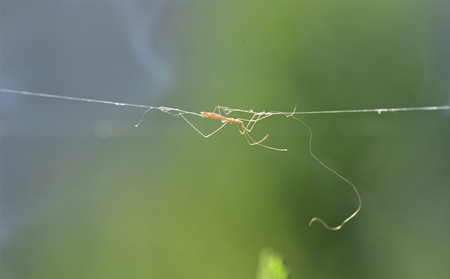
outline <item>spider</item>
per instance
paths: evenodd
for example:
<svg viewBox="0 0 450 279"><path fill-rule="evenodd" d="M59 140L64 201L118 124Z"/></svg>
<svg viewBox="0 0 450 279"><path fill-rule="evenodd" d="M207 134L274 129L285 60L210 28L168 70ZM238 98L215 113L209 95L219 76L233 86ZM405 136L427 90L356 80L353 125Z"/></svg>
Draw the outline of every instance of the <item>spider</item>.
<svg viewBox="0 0 450 279"><path fill-rule="evenodd" d="M221 107L217 106L214 110L214 112L201 112L202 116L221 121L222 125L217 129L209 134L206 135L194 126L183 114L179 114L186 122L200 134L205 138L208 138L213 135L219 131L228 124L234 124L238 125L238 129L240 134L244 136L249 145L253 146L257 145L265 148L277 151L287 151L287 149L282 148L278 148L261 144L270 136L267 134L261 139L257 141L250 135L257 122L265 118L272 116L272 114L268 113L253 113L253 115L250 119L234 118L225 117L225 116L221 114ZM215 112L218 111L218 113ZM244 123L247 122L247 124Z"/></svg>

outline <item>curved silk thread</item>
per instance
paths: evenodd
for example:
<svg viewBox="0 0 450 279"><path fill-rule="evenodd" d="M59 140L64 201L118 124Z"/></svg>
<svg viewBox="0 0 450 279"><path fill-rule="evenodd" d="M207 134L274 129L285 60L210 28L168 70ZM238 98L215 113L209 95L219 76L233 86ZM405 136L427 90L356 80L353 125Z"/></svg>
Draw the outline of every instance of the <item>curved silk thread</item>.
<svg viewBox="0 0 450 279"><path fill-rule="evenodd" d="M349 216L345 219L338 225L333 227L328 225L322 218L314 217L310 220L309 225L310 226L315 222L319 222L327 229L332 231L336 231L341 229L345 224L356 216L359 212L361 208L362 204L361 198L359 193L356 187L353 183L333 169L320 160L312 151L312 142L313 134L311 128L302 120L298 118L291 114L286 117L291 117L295 120L299 121L309 132L309 142L308 146L310 155L321 165L350 186L351 186L355 193L358 201L358 205L356 210Z"/></svg>

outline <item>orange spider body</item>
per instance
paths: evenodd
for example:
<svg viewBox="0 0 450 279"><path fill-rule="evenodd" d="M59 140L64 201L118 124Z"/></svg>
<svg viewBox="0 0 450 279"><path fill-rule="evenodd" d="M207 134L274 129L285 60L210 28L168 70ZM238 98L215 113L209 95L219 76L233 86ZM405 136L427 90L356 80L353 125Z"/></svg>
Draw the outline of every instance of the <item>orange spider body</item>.
<svg viewBox="0 0 450 279"><path fill-rule="evenodd" d="M237 124L240 126L237 126L240 134L244 136L247 142L251 146L257 145L265 148L274 150L279 151L287 151L287 149L282 149L260 144L267 139L269 135L267 134L261 139L257 141L252 138L250 134L254 127L257 122L263 119L273 115L274 114L253 113L252 119L243 119L229 118L224 116L220 114L220 107L219 106L214 110L218 109L219 113L211 112L201 112L201 115L209 118L221 121L222 125L217 129L211 133L207 135L204 134L196 128L193 124L188 121L188 119L181 114L180 115L186 122L205 138L208 138L220 130L228 124Z"/></svg>
<svg viewBox="0 0 450 279"><path fill-rule="evenodd" d="M225 121L234 124L238 124L242 125L244 124L243 121L236 119L232 118L228 118L223 116L219 114L208 112L201 112L201 114L210 118L222 121Z"/></svg>

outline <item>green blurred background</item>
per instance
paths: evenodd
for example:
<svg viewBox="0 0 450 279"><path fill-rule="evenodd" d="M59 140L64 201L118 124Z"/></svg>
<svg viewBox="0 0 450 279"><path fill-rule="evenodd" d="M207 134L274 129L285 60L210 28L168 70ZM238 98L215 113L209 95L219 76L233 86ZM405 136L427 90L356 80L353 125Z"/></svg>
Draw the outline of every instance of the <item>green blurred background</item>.
<svg viewBox="0 0 450 279"><path fill-rule="evenodd" d="M1 118L0 278L255 278L259 251L268 245L284 255L294 278L448 278L450 191L450 121L448 112L414 112L391 114L314 115L301 117L314 129L313 149L320 158L356 184L363 199L363 211L339 232L329 232L318 224L308 227L310 217L319 216L336 225L352 212L357 204L352 190L312 159L307 152L308 131L296 121L277 116L258 123L252 135L257 139L269 133L268 145L289 149L282 153L248 145L235 127L228 126L209 139L202 138L180 118L157 112L149 112L140 128L133 128L142 113L140 109L0 94ZM163 105L191 111L212 111L217 104L242 109L291 111L297 103L297 111L420 106L449 104L450 44L450 6L448 1L177 1L0 1L0 87L21 90L150 105ZM213 120L189 118L203 131L211 131L220 124Z"/></svg>

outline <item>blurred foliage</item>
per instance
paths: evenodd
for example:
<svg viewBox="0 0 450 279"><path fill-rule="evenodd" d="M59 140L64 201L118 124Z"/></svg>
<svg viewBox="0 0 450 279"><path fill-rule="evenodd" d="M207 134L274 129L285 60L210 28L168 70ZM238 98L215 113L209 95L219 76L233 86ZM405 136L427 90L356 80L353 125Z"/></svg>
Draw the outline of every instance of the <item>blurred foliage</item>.
<svg viewBox="0 0 450 279"><path fill-rule="evenodd" d="M285 263L283 257L279 254L274 252L273 249L265 247L261 252L260 251L257 279L289 279L289 268Z"/></svg>

